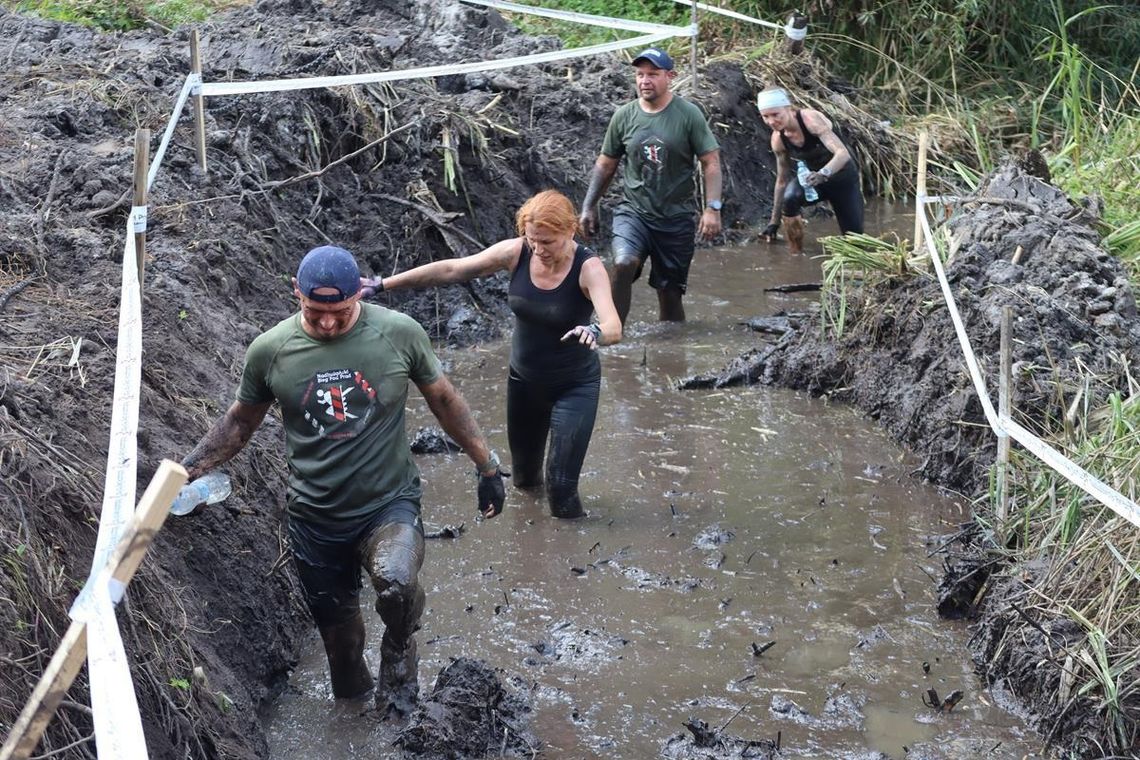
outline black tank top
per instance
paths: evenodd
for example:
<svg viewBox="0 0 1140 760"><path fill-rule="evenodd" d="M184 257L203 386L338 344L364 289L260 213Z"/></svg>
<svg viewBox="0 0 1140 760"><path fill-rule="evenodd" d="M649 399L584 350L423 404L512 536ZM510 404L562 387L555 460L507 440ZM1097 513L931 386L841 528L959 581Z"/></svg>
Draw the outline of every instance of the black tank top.
<svg viewBox="0 0 1140 760"><path fill-rule="evenodd" d="M793 160L803 161L807 167L813 171L817 171L830 161L834 154L823 144L818 135L811 132L806 126L802 118L801 111L797 109L796 116L804 142L800 147L793 145L783 130L779 131L789 158ZM839 174L846 172L853 164L853 158L840 170Z"/></svg>
<svg viewBox="0 0 1140 760"><path fill-rule="evenodd" d="M577 245L571 267L562 282L554 289L546 290L536 287L530 276L530 262L533 254L524 240L518 263L512 274L508 291L510 307L516 318L510 363L513 371L524 379L541 381L580 382L600 377L600 363L597 353L575 341L561 342L562 336L576 325L589 324L594 308L579 286L583 262L597 255L584 245Z"/></svg>

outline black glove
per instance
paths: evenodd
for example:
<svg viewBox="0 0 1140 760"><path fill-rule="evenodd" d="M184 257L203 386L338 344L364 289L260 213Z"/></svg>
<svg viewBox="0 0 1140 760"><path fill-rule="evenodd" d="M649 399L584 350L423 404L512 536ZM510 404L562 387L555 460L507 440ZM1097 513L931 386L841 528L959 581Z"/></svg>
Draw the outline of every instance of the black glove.
<svg viewBox="0 0 1140 760"><path fill-rule="evenodd" d="M384 291L383 278L379 277L371 278L365 278L361 277L361 297L366 299L374 296Z"/></svg>
<svg viewBox="0 0 1140 760"><path fill-rule="evenodd" d="M762 237L767 238L769 242L775 241L779 225L779 223L769 223L764 229L761 234Z"/></svg>
<svg viewBox="0 0 1140 760"><path fill-rule="evenodd" d="M492 475L479 475L477 488L478 510L481 515L488 518L495 517L501 513L506 497L503 477L510 475L497 468Z"/></svg>

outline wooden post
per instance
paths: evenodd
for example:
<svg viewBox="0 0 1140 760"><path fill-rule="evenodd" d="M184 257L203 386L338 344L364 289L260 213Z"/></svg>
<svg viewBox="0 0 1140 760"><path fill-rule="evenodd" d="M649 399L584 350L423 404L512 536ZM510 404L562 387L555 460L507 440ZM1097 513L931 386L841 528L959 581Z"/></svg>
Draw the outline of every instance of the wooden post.
<svg viewBox="0 0 1140 760"><path fill-rule="evenodd" d="M52 717L74 680L87 654L87 623L73 620L54 655L0 750L0 760L25 760L30 757ZM125 585L129 583L157 532L161 527L177 494L187 480L187 473L181 465L164 459L144 493L133 518L108 561L114 579Z"/></svg>
<svg viewBox="0 0 1140 760"><path fill-rule="evenodd" d="M204 98L201 94L192 95L194 120L196 153L200 169L205 173L207 169L205 131ZM191 73L201 75L201 63L199 43L199 34L197 29L193 29L190 36L191 58Z"/></svg>
<svg viewBox="0 0 1140 760"><path fill-rule="evenodd" d="M691 39L690 51L691 55L691 65L692 91L695 93L697 89L698 79L697 57L698 53L698 34L694 33ZM691 22L695 33L698 26L698 15L697 0L692 0L691 7Z"/></svg>
<svg viewBox="0 0 1140 760"><path fill-rule="evenodd" d="M150 130L146 128L137 128L135 136L134 167L134 207L147 207L148 189L147 184L150 159ZM146 234L145 229L134 233L136 255L140 293L143 284L145 261Z"/></svg>
<svg viewBox="0 0 1140 760"><path fill-rule="evenodd" d="M797 11L792 13L788 19L788 25L795 29L802 30L807 28L808 18ZM792 55L797 55L803 50L804 44L804 39L795 39L786 36L787 50Z"/></svg>
<svg viewBox="0 0 1140 760"><path fill-rule="evenodd" d="M925 197L927 190L927 155L929 143L929 133L924 129L920 134L919 141L916 189L915 221L914 232L914 252L919 252L924 244L922 221L922 216L925 212Z"/></svg>
<svg viewBox="0 0 1140 760"><path fill-rule="evenodd" d="M1001 421L1008 420L1011 412L1012 363L1012 308L1004 305L1001 312L1000 335L1000 363L998 416ZM1000 432L998 437L996 482L997 488L997 521L1000 541L1004 546L1005 536L1005 524L1008 517L1010 438L1007 432Z"/></svg>

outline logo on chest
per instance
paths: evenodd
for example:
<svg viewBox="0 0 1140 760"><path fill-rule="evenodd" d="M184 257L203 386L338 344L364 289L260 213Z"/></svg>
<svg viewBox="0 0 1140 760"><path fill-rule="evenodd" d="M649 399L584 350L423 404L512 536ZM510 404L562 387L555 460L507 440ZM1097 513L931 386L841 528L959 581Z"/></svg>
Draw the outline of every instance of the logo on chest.
<svg viewBox="0 0 1140 760"><path fill-rule="evenodd" d="M301 398L304 419L322 438L335 439L356 437L364 428L378 407L377 393L359 371L348 369L339 369L316 373L309 381Z"/></svg>
<svg viewBox="0 0 1140 760"><path fill-rule="evenodd" d="M641 143L640 149L644 170L652 174L658 174L663 170L667 156L667 146L663 140L655 136L648 138Z"/></svg>

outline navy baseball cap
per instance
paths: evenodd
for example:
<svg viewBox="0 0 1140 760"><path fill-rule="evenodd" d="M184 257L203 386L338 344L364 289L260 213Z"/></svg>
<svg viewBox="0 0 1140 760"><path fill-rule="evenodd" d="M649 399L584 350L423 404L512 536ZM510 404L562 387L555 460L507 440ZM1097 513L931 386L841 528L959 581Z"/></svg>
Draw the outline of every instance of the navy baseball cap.
<svg viewBox="0 0 1140 760"><path fill-rule="evenodd" d="M649 62L658 69L667 70L673 70L674 66L673 59L664 51L658 48L648 48L643 51L632 61L632 65L636 65L643 61Z"/></svg>
<svg viewBox="0 0 1140 760"><path fill-rule="evenodd" d="M310 250L301 261L296 276L298 289L303 296L318 302L333 303L342 301L355 295L360 289L360 275L358 267L352 254L343 248L332 246L322 246ZM318 294L313 292L320 288L336 289L337 293Z"/></svg>

